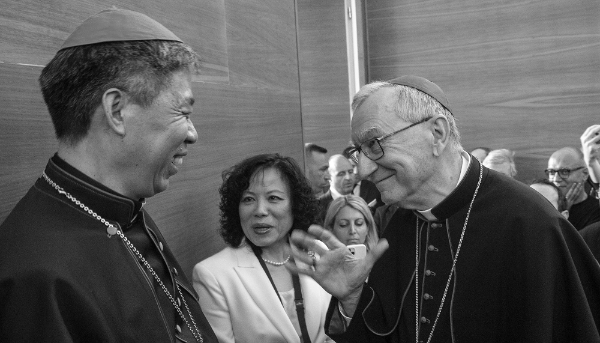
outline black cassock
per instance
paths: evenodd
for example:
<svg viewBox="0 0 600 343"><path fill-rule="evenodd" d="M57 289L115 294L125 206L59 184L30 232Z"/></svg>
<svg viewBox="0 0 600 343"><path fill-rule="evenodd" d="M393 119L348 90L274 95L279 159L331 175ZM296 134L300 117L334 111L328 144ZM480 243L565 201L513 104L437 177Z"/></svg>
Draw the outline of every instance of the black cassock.
<svg viewBox="0 0 600 343"><path fill-rule="evenodd" d="M352 321L344 334L334 334L342 332L336 299L332 299L327 318L327 331L336 342L416 342L417 321L420 341L427 342L435 323L431 342L600 342L598 330L600 315L600 267L575 228L543 197L526 185L483 167L473 157L464 178L453 192L431 211L438 221L430 221L413 211L399 209L386 228L384 236L391 246L373 268ZM481 184L472 207L462 244L439 318L438 313L463 229L468 210L480 176L481 167ZM419 293L415 295L416 231L420 232L418 281ZM417 301L420 313L416 315Z"/></svg>

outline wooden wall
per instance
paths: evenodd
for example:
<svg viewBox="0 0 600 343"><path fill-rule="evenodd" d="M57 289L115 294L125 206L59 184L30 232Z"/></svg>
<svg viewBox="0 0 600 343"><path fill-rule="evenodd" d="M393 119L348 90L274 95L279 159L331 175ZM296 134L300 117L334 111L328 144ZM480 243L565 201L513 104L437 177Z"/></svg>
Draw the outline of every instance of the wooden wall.
<svg viewBox="0 0 600 343"><path fill-rule="evenodd" d="M512 149L516 152L517 178L523 181L542 176L550 154L563 146L580 146L579 137L587 127L600 121L600 2L596 0L497 1L487 0L434 0L430 1L406 0L365 0L367 12L369 75L371 80L387 79L406 74L420 75L434 81L446 92L458 121L464 147L468 150L481 146Z"/></svg>
<svg viewBox="0 0 600 343"><path fill-rule="evenodd" d="M302 123L305 142L312 142L320 145L328 149L328 155L341 153L350 141L350 103L347 54L346 47L345 9L342 2L338 1L306 0L297 0L298 6L298 22L300 77L300 88L302 108Z"/></svg>
<svg viewBox="0 0 600 343"><path fill-rule="evenodd" d="M198 142L190 147L181 172L172 178L168 190L148 200L148 208L189 276L195 263L223 248L224 244L218 233L218 191L222 170L251 155L267 152L276 152L294 157L303 164L303 121L314 122L310 114L303 116L301 111L296 19L296 5L294 0L183 0L168 2L155 0L91 1L60 0L49 2L43 0L4 0L0 18L0 160L1 222L40 174L49 158L57 149L50 119L38 89L37 79L43 65L47 63L73 29L89 16L113 5L142 12L162 23L199 52L205 63L204 73L192 84L196 101L193 118L199 137ZM319 128L310 128L310 139L321 141L329 139L320 137ZM306 88L306 94L313 92Z"/></svg>

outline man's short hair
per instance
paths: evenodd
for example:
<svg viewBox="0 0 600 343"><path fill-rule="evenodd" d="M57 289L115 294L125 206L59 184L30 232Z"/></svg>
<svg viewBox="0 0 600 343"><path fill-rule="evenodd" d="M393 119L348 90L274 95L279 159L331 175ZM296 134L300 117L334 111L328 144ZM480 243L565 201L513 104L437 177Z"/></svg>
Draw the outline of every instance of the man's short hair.
<svg viewBox="0 0 600 343"><path fill-rule="evenodd" d="M198 72L201 60L188 44L175 41L149 40L147 41L119 41L71 47L60 50L42 71L39 80L43 96L54 125L56 137L60 140L74 144L83 138L89 129L94 112L100 106L104 92L111 88L117 88L131 95L134 102L143 107L151 105L160 92L168 87L174 73L180 71Z"/></svg>
<svg viewBox="0 0 600 343"><path fill-rule="evenodd" d="M491 149L487 147L477 147L471 150L472 152L476 150L483 150L486 154L486 155L490 153Z"/></svg>
<svg viewBox="0 0 600 343"><path fill-rule="evenodd" d="M304 147L305 156L308 156L310 153L315 152L325 154L329 151L327 149L316 144L312 143L306 143Z"/></svg>
<svg viewBox="0 0 600 343"><path fill-rule="evenodd" d="M514 152L508 149L497 149L489 152L488 154L482 162L484 166L489 167L487 168L493 169L492 167L496 165L508 164L510 167L510 176L513 177L517 174L517 172L514 160Z"/></svg>

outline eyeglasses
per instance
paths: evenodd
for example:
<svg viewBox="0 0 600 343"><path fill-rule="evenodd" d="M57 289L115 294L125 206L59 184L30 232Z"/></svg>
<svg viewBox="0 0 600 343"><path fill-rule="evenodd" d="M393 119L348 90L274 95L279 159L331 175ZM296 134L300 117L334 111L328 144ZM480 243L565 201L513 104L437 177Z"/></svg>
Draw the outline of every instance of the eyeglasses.
<svg viewBox="0 0 600 343"><path fill-rule="evenodd" d="M562 168L557 170L553 169L546 169L544 170L545 174L549 177L554 176L557 172L560 177L565 179L569 177L571 173L579 170L585 168L584 166L572 169L566 168Z"/></svg>
<svg viewBox="0 0 600 343"><path fill-rule="evenodd" d="M373 161L380 160L384 155L384 151L381 142L386 139L396 134L409 129L417 125L425 122L433 118L430 116L408 126L378 138L374 138L364 142L359 146L355 146L350 152L350 156L354 163L358 163L359 155L362 152L365 156Z"/></svg>

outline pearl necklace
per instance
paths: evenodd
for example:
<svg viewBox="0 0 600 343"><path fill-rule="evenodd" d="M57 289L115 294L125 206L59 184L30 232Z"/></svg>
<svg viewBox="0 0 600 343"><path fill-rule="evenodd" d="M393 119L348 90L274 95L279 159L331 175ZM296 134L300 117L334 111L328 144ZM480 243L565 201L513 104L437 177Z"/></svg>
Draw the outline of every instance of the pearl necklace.
<svg viewBox="0 0 600 343"><path fill-rule="evenodd" d="M165 285L151 266L135 246L125 237L123 233L110 223L74 197L59 186L47 176L45 172L41 174L47 182L61 194L62 194L82 209L107 226L107 232L109 238L116 234L123 240L126 245L138 258L150 272L161 287L180 316L189 328L197 342L202 343L203 339L186 301L178 284L175 281L175 286L187 311L192 324L188 321L180 307Z"/></svg>
<svg viewBox="0 0 600 343"><path fill-rule="evenodd" d="M292 255L288 255L288 256L285 260L281 262L277 262L271 261L261 257L263 261L272 265L277 266L281 266L285 264L290 260L291 256Z"/></svg>
<svg viewBox="0 0 600 343"><path fill-rule="evenodd" d="M471 201L467 213L457 249L445 288L437 314L428 338L427 343L430 343L444 304L455 267L462 244L470 214L474 201L479 189L482 179L482 173L483 169L480 163L480 169L478 182ZM420 321L419 319L420 315L419 304L419 254L419 226L418 224L419 220L417 216L416 223L416 252L415 283L416 327L416 343L419 343L419 326Z"/></svg>

